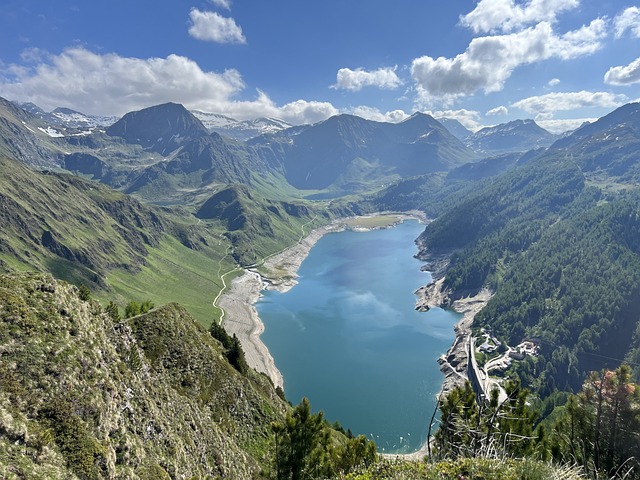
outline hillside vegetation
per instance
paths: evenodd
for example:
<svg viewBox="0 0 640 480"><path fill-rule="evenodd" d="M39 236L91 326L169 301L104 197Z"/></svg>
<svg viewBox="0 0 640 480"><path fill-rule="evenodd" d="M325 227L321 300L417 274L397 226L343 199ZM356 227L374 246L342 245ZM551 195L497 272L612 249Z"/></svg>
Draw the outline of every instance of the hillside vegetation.
<svg viewBox="0 0 640 480"><path fill-rule="evenodd" d="M351 438L325 423L321 413L313 415L306 400L293 409L281 399L267 378L250 370L242 374L227 361L221 344L202 328L179 305L170 304L128 319L121 319L111 306L104 308L81 289L41 274L0 275L0 327L6 334L0 338L0 477L5 478L54 479L87 478L157 479L168 478L302 478L300 471L314 472L310 478L423 478L456 479L467 474L486 475L496 479L519 478L525 472L535 472L534 479L563 471L532 461L463 460L434 463L377 461L373 444L362 437ZM580 478L574 473L556 478Z"/></svg>
<svg viewBox="0 0 640 480"><path fill-rule="evenodd" d="M640 390L640 188L640 106L632 103L544 148L522 152L523 148L546 146L554 139L530 121L499 126L474 137L488 157L470 149L430 116L417 114L396 125L342 115L317 124L289 128L241 142L211 132L180 104L166 104L130 113L103 132L52 138L45 134L46 121L0 98L0 382L0 478L348 478L503 479L638 477ZM387 210L405 211L417 208L433 219L419 239L422 259L437 258L444 296L451 301L489 288L493 295L471 327L477 334L482 326L505 347L532 338L541 349L501 370L504 400L495 393L479 399L468 385L439 398L439 426L428 461L403 462L378 459L373 444L312 412L308 400L291 407L266 377L247 367L239 340L219 326L211 303L223 287L222 274L234 273L292 245L312 229L338 217Z"/></svg>
<svg viewBox="0 0 640 480"><path fill-rule="evenodd" d="M637 189L614 189L611 180L608 188L598 188L590 181L581 164L556 152L551 152L506 173L479 189L462 197L456 205L428 226L421 238L426 256L439 252L454 252L442 286L454 297L475 292L485 286L496 292L487 306L476 318L476 326L485 326L512 345L527 337L540 338L543 347L540 356L519 364L515 369L522 381L546 397L555 391L579 388L587 372L605 367L613 368L625 360L637 365L639 337L636 312L640 301L640 252L637 239L640 199Z"/></svg>
<svg viewBox="0 0 640 480"><path fill-rule="evenodd" d="M253 373L248 377L240 375L222 356L220 344L194 322L183 308L175 304L169 304L128 320L115 320L94 299L81 300L77 288L40 274L0 276L0 321L2 357L0 369L0 475L4 478L170 478L198 477L257 478L267 462L271 441L270 422L283 418L286 406L265 377Z"/></svg>

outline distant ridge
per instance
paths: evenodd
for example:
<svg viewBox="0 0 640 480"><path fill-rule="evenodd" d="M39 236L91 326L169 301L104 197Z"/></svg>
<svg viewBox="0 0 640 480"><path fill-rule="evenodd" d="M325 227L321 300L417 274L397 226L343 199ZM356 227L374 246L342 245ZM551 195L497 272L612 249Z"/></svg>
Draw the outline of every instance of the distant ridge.
<svg viewBox="0 0 640 480"><path fill-rule="evenodd" d="M460 140L463 141L470 135L472 134L472 131L468 129L461 123L458 120L450 118L439 118L438 121L453 135Z"/></svg>
<svg viewBox="0 0 640 480"><path fill-rule="evenodd" d="M491 127L486 127L468 136L465 140L465 144L469 147L478 152L493 154L499 154L513 152L523 152L531 149L550 146L558 137L552 134L535 123L535 121L530 119L517 120Z"/></svg>
<svg viewBox="0 0 640 480"><path fill-rule="evenodd" d="M264 135L248 141L264 157L279 158L282 163L287 181L297 188L308 189L339 188L346 191L362 189L367 184L380 184L393 178L410 176L439 171L445 171L477 158L476 154L466 147L437 121L428 115L419 113L398 124L371 121L352 115L338 115L316 124L291 128L272 135Z"/></svg>
<svg viewBox="0 0 640 480"><path fill-rule="evenodd" d="M247 140L265 134L272 134L292 127L292 125L280 119L268 117L264 117L248 120L239 121L233 118L221 114L209 113L195 110L191 112L200 120L210 132L216 132L222 135L239 140Z"/></svg>

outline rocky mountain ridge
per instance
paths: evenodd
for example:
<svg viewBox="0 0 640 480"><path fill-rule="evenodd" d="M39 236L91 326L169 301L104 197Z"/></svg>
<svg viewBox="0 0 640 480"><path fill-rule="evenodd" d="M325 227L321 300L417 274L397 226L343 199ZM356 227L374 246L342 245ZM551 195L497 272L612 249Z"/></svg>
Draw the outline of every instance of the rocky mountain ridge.
<svg viewBox="0 0 640 480"><path fill-rule="evenodd" d="M0 476L4 478L122 478L141 479L184 478L260 478L272 454L270 421L282 421L286 407L266 378L253 372L243 377L222 356L220 343L195 323L182 307L171 304L127 320L121 320L114 310L106 310L75 287L55 280L46 274L0 276L0 327L5 334L0 340L3 357L0 368Z"/></svg>
<svg viewBox="0 0 640 480"><path fill-rule="evenodd" d="M406 120L397 124L374 122L350 115L339 115L317 124L288 129L276 134L257 137L248 142L263 157L277 158L282 165L286 180L298 189L315 189L334 188L346 191L361 189L366 185L379 185L390 179L446 170L477 158L475 154L466 147L437 121L426 114L416 114Z"/></svg>
<svg viewBox="0 0 640 480"><path fill-rule="evenodd" d="M522 152L542 147L548 147L559 137L550 133L535 123L535 121L530 119L516 120L491 127L486 127L469 135L464 139L464 143L469 147L478 152L483 152L490 155L517 152Z"/></svg>

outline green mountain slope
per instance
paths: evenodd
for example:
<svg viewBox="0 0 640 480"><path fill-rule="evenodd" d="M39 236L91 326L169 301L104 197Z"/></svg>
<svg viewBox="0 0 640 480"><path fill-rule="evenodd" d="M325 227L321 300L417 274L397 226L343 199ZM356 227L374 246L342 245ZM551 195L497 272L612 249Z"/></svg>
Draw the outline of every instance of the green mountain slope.
<svg viewBox="0 0 640 480"><path fill-rule="evenodd" d="M622 361L635 362L636 379L639 373L640 328L636 311L640 305L640 252L637 239L640 198L639 189L630 184L626 172L632 177L639 160L626 146L638 142L636 108L625 107L614 114L615 122L606 117L589 128L599 132L589 137L571 136L558 142L547 152L465 194L426 229L421 238L424 256L454 251L442 286L454 298L488 287L496 293L483 311L476 317L476 326L488 327L513 345L529 336L542 341L541 355L517 364L512 372L545 397L555 390L578 389L587 371L617 367ZM593 156L572 154L586 145L611 167L591 168ZM618 135L619 142L610 142L609 132L625 130L626 136ZM626 165L622 171L613 165Z"/></svg>
<svg viewBox="0 0 640 480"><path fill-rule="evenodd" d="M188 213L144 206L133 198L96 183L66 174L38 173L8 158L0 158L0 265L3 270L33 270L53 273L58 278L88 285L104 294L115 295L121 305L132 299L150 299L158 303L177 301L184 303L203 325L211 321L210 299L216 295L222 285L214 273L231 265L231 259L227 257L228 243L219 230L197 225L197 220Z"/></svg>
<svg viewBox="0 0 640 480"><path fill-rule="evenodd" d="M343 194L379 189L381 185L390 181L422 174L445 171L472 160L476 159L476 155L451 134L438 122L428 115L417 114L398 124L376 122L349 115L339 115L314 125L291 128L272 135L266 135L252 139L248 143L273 164L282 166L288 182L299 189L323 189L330 188Z"/></svg>
<svg viewBox="0 0 640 480"><path fill-rule="evenodd" d="M613 183L625 185L636 185L640 179L640 103L631 103L619 108L595 122L584 126L580 128L572 134L556 142L550 149L550 155L572 159L579 165L588 179L599 186L605 186Z"/></svg>
<svg viewBox="0 0 640 480"><path fill-rule="evenodd" d="M206 200L195 213L197 217L204 220L215 220L221 222L227 231L225 235L233 245L233 257L241 264L247 265L295 243L303 233L302 225L307 225L306 234L312 229L328 221L328 213L317 214L308 204L267 200L256 192L243 185L234 184L217 192Z"/></svg>
<svg viewBox="0 0 640 480"><path fill-rule="evenodd" d="M223 357L220 344L198 326L182 307L171 304L125 321L115 320L94 301L81 299L77 288L40 274L0 276L0 347L3 352L0 363L0 477L5 478L221 478L260 478L260 471L268 467L272 450L270 422L283 419L286 406L265 377L249 372L248 377L240 375Z"/></svg>

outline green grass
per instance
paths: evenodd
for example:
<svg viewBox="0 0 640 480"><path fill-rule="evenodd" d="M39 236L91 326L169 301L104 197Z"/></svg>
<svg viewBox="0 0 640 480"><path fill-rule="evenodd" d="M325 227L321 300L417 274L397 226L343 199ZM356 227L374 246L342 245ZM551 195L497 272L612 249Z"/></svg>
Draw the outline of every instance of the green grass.
<svg viewBox="0 0 640 480"><path fill-rule="evenodd" d="M200 251L190 250L171 237L164 237L159 248L150 248L146 266L138 273L133 275L121 270L112 271L107 279L117 296L116 302L122 306L131 300L141 301L149 299L157 305L175 302L184 305L192 316L204 327L208 327L213 320L219 316L219 310L212 307L212 301L223 286L219 275L235 266L230 258L226 257L227 245L223 243L214 250ZM104 296L106 301L110 294L106 292Z"/></svg>
<svg viewBox="0 0 640 480"><path fill-rule="evenodd" d="M393 226L395 224L400 220L400 217L393 215L379 215L375 216L359 217L349 219L345 222L349 227L354 228L380 228Z"/></svg>
<svg viewBox="0 0 640 480"><path fill-rule="evenodd" d="M464 458L434 462L405 461L401 460L386 460L375 464L367 469L341 477L348 480L373 480L377 479L398 480L509 480L578 480L587 478L577 467L553 465L545 462L529 459L513 459L509 458L499 459L479 457L477 458Z"/></svg>

